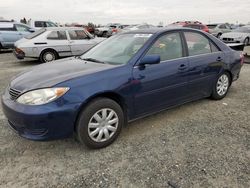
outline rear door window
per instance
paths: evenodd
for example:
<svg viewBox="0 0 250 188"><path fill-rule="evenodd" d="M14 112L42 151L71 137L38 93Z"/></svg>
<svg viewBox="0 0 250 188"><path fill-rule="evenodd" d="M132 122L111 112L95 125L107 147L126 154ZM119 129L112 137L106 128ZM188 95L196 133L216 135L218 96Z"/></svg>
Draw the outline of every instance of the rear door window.
<svg viewBox="0 0 250 188"><path fill-rule="evenodd" d="M202 35L198 33L192 32L184 32L185 37L186 39L188 50L189 56L199 55L204 54L208 54L210 53L219 51L219 50L209 39Z"/></svg>
<svg viewBox="0 0 250 188"><path fill-rule="evenodd" d="M84 30L69 30L68 32L71 40L79 40L88 39L89 38L87 34L86 34Z"/></svg>
<svg viewBox="0 0 250 188"><path fill-rule="evenodd" d="M48 34L47 39L52 40L67 40L66 32L64 31L50 31L52 32Z"/></svg>

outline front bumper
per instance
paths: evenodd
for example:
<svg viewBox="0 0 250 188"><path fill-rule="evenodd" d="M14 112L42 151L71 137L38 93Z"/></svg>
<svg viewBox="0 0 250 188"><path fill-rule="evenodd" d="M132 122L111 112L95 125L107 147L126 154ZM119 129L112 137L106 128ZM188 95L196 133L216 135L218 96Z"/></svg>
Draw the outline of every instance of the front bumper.
<svg viewBox="0 0 250 188"><path fill-rule="evenodd" d="M2 103L3 111L8 120L11 127L13 129L22 137L33 140L50 140L68 137L73 134L74 128L74 124L76 119L77 113L78 107L79 109L80 104L63 104L63 100L62 96L56 103L55 101L44 105L32 106L20 104L9 98L9 96L3 95L2 98Z"/></svg>

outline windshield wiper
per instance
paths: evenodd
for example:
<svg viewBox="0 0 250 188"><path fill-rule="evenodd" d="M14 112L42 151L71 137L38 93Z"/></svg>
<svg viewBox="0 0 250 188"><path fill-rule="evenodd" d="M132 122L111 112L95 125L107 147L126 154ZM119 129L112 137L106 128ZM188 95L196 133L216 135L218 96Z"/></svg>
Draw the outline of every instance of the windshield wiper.
<svg viewBox="0 0 250 188"><path fill-rule="evenodd" d="M99 63L105 64L105 62L92 58L81 58L82 60L94 62Z"/></svg>

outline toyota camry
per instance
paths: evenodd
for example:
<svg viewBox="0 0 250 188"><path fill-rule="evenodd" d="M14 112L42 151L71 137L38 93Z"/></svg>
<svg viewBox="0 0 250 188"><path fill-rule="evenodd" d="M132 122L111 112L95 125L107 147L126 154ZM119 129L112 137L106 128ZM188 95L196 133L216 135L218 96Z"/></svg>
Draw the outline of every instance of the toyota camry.
<svg viewBox="0 0 250 188"><path fill-rule="evenodd" d="M209 97L216 100L222 99L226 96L233 81L238 80L244 57L238 52L231 49L218 39L204 32L187 28L164 28L160 29L137 30L119 34L108 39L94 47L82 55L59 60L49 64L41 64L13 78L2 97L3 110L11 127L21 136L33 140L47 140L63 138L73 135L82 143L91 148L101 148L109 145L117 138L123 127L127 122L179 105L196 100Z"/></svg>

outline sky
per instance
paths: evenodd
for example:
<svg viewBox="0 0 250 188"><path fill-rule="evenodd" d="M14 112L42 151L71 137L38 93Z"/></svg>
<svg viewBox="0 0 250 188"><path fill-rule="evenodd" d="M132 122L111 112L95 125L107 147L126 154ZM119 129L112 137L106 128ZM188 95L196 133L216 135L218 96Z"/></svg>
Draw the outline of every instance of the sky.
<svg viewBox="0 0 250 188"><path fill-rule="evenodd" d="M125 24L148 23L157 25L161 22L166 25L176 21L187 20L197 20L206 23L220 23L224 22L235 23L246 23L250 22L250 0L170 0L38 0L0 0L0 17L7 19L13 19L19 21L22 17L43 20L49 20L60 23L77 23L84 24L91 22L96 24L119 23Z"/></svg>

